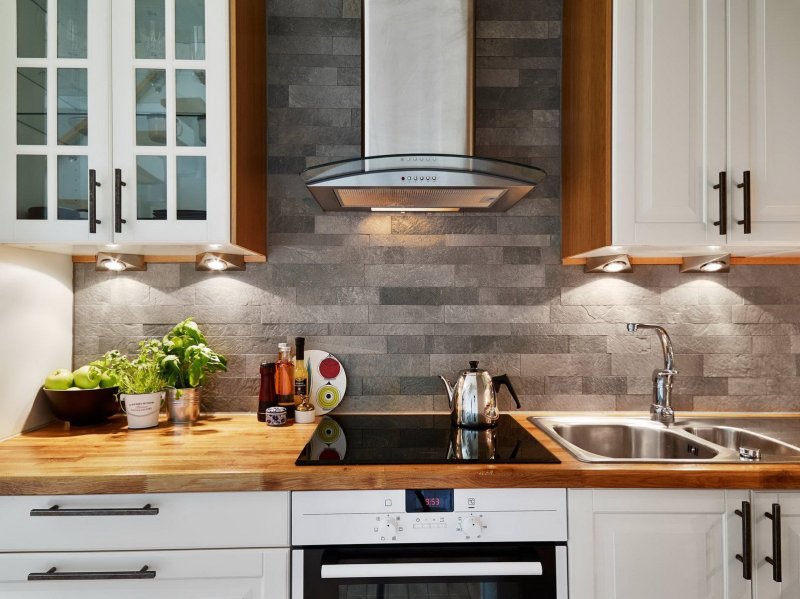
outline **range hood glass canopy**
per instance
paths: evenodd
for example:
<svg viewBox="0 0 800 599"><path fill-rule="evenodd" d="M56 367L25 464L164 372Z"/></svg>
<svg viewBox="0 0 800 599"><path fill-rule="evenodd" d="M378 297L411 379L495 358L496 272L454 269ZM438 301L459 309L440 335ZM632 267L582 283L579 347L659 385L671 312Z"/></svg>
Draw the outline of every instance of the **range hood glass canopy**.
<svg viewBox="0 0 800 599"><path fill-rule="evenodd" d="M324 210L505 211L531 190L546 174L541 169L502 160L474 157L474 45L475 35L474 0L363 0L363 136L365 157L338 161L311 167L301 173L304 182Z"/></svg>
<svg viewBox="0 0 800 599"><path fill-rule="evenodd" d="M328 211L346 210L505 211L533 188L546 174L540 169L513 162L478 157L442 154L400 154L343 160L310 167L301 173L301 177L322 208Z"/></svg>

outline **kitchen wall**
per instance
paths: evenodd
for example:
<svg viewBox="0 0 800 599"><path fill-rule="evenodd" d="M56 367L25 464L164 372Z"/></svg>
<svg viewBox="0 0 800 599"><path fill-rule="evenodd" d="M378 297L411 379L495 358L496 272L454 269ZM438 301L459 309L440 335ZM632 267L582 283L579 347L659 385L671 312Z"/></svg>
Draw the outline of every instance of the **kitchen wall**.
<svg viewBox="0 0 800 599"><path fill-rule="evenodd" d="M70 257L8 247L0 245L0 330L3 334L0 346L0 439L43 425L54 419L45 398L39 391L47 373L58 368L69 368L72 350L72 323L73 313L72 290L72 263Z"/></svg>
<svg viewBox="0 0 800 599"><path fill-rule="evenodd" d="M800 266L736 266L729 275L680 275L675 266L642 266L626 275L584 275L581 268L560 266L559 167L560 2L555 0L477 0L477 154L541 165L550 175L537 190L507 213L496 215L349 215L321 213L296 174L307 165L360 154L360 0L269 0L269 139L270 253L267 265L249 265L245 273L196 273L191 265L150 265L148 272L116 275L94 272L92 265L75 265L75 365L116 346L134 350L136 339L162 334L176 321L193 314L230 362L230 371L207 386L206 410L255 410L259 361L273 357L278 342L303 334L310 348L328 349L342 360L348 374L347 409L425 410L446 408L439 373L452 377L473 358L494 373L510 374L526 409L647 409L653 369L661 363L660 347L650 334L628 335L625 321L662 322L672 335L677 353L676 403L679 409L800 409ZM502 391L502 405L510 407L510 398Z"/></svg>

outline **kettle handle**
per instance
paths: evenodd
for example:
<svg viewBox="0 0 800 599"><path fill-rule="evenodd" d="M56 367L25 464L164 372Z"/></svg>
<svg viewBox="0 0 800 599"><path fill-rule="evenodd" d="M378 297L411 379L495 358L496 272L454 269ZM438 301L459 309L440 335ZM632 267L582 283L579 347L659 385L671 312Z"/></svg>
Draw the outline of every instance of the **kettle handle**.
<svg viewBox="0 0 800 599"><path fill-rule="evenodd" d="M500 386L505 385L508 389L511 395L515 402L518 409L521 408L521 404L517 395L509 379L508 375L504 374L492 377L492 382L495 393L499 391Z"/></svg>

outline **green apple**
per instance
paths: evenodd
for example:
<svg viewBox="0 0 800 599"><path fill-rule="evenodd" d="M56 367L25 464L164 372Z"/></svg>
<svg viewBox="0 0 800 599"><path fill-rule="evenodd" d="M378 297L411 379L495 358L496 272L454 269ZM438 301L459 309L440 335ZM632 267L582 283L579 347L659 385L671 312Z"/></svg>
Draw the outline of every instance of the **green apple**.
<svg viewBox="0 0 800 599"><path fill-rule="evenodd" d="M100 388L109 388L114 387L118 385L118 381L117 376L107 371L101 374L100 380L99 384Z"/></svg>
<svg viewBox="0 0 800 599"><path fill-rule="evenodd" d="M73 372L74 385L82 389L91 389L97 387L101 379L101 374L99 369L93 366L85 365Z"/></svg>
<svg viewBox="0 0 800 599"><path fill-rule="evenodd" d="M44 383L44 388L52 390L66 390L73 385L73 375L71 371L67 369L58 369L48 374Z"/></svg>

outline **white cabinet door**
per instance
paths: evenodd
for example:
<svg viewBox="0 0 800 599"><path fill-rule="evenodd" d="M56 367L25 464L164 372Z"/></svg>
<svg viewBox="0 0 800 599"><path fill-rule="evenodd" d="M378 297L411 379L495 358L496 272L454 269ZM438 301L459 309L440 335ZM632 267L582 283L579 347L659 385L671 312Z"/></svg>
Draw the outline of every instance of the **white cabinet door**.
<svg viewBox="0 0 800 599"><path fill-rule="evenodd" d="M109 84L110 2L106 0L7 0L0 3L0 78L4 83L0 99L0 242L99 243L110 241L111 222L110 139L110 88ZM93 179L101 186L90 186Z"/></svg>
<svg viewBox="0 0 800 599"><path fill-rule="evenodd" d="M754 566L754 599L787 599L800 597L800 493L779 493L753 492ZM775 581L776 569L765 559L773 557L773 541L774 537L773 522L766 514L773 514L773 505L780 505L780 551L781 555L780 582Z"/></svg>
<svg viewBox="0 0 800 599"><path fill-rule="evenodd" d="M726 238L713 223L719 218L718 192L714 188L721 172L726 172L726 127L725 0L619 0L614 3L612 185L612 243L622 245L672 245L724 243Z"/></svg>
<svg viewBox="0 0 800 599"><path fill-rule="evenodd" d="M31 599L138 599L144 597L151 599L288 599L289 549L271 549L267 550L221 550L138 552L0 554L0 596L16 597L21 596ZM90 574L94 580L29 580L49 572L52 567L56 570L49 575ZM110 579L112 573L123 573L128 577L149 575L140 571L146 566L153 579Z"/></svg>
<svg viewBox="0 0 800 599"><path fill-rule="evenodd" d="M173 243L226 241L230 238L229 113L229 17L227 0L114 0L113 5L114 30L112 68L114 119L113 172L124 184L115 200L114 240L119 243L146 242Z"/></svg>
<svg viewBox="0 0 800 599"><path fill-rule="evenodd" d="M666 490L568 490L569 532L568 550L571 599L744 599L750 596L750 583L743 579L741 563L734 556L741 551L741 521L734 512L749 495L746 491Z"/></svg>
<svg viewBox="0 0 800 599"><path fill-rule="evenodd" d="M731 198L733 206L732 243L800 243L800 187L797 174L800 160L800 112L797 105L800 92L800 3L795 0L729 0L730 38L730 160L733 183ZM750 172L751 218L751 234L745 234L743 225L737 222L744 219L744 189L735 186L744 183L744 171Z"/></svg>

